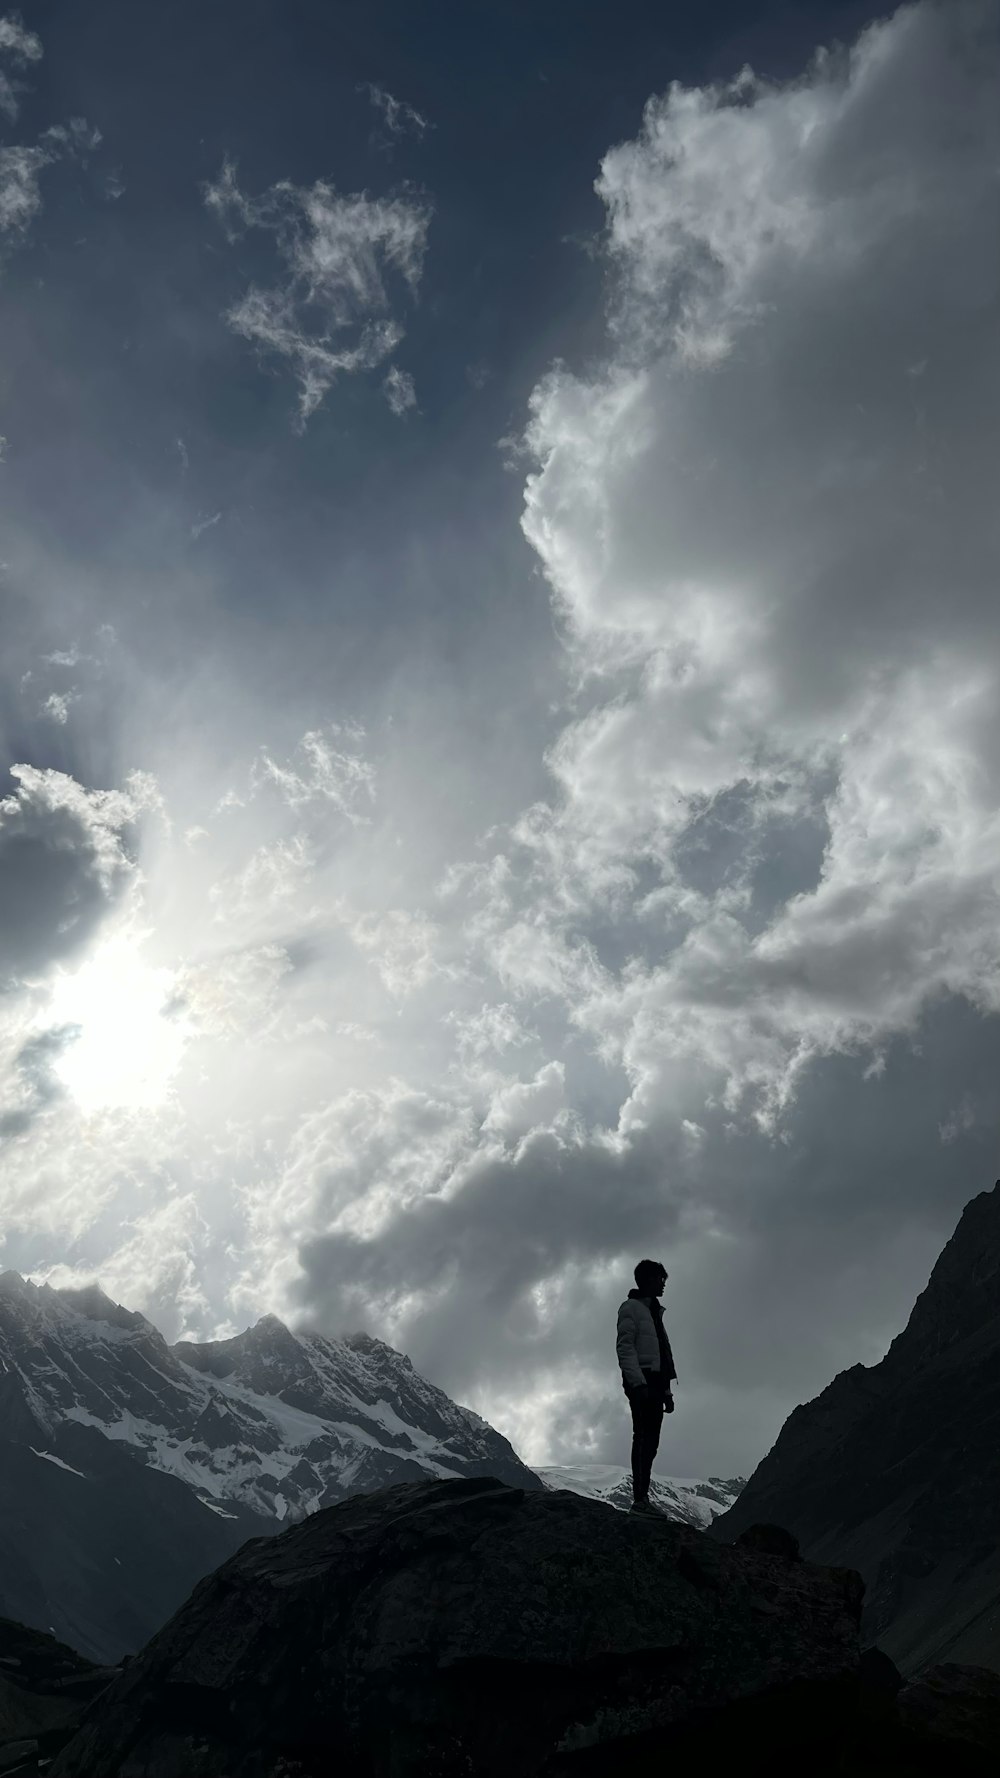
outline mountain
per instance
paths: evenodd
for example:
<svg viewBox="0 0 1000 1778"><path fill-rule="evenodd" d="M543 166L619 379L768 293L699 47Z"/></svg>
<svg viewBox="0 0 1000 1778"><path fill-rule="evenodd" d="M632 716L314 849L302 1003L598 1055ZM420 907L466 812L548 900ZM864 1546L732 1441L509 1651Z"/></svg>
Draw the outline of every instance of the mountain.
<svg viewBox="0 0 1000 1778"><path fill-rule="evenodd" d="M711 1477L704 1481L669 1478L660 1479L652 1476L650 1488L650 1497L672 1520L704 1529L720 1514L731 1506L746 1483L743 1477L727 1479ZM535 1472L547 1488L554 1490L568 1490L590 1499L602 1502L622 1511L628 1511L632 1501L631 1471L625 1468L593 1464L538 1467Z"/></svg>
<svg viewBox="0 0 1000 1778"><path fill-rule="evenodd" d="M931 1662L973 1663L1000 1671L1000 1185L968 1202L905 1326L879 1364L842 1371L816 1399L797 1408L733 1505L711 1524L711 1536L728 1541L756 1520L782 1524L797 1537L808 1560L857 1568L867 1582L863 1634L892 1657L904 1673L919 1673Z"/></svg>
<svg viewBox="0 0 1000 1778"><path fill-rule="evenodd" d="M364 1333L337 1339L292 1332L271 1315L232 1340L169 1345L145 1317L116 1305L96 1287L68 1291L33 1285L10 1270L0 1276L0 1613L57 1636L96 1662L113 1662L143 1646L201 1579L249 1538L271 1533L334 1502L405 1480L489 1475L531 1490L543 1487L500 1434L416 1373L408 1357Z"/></svg>

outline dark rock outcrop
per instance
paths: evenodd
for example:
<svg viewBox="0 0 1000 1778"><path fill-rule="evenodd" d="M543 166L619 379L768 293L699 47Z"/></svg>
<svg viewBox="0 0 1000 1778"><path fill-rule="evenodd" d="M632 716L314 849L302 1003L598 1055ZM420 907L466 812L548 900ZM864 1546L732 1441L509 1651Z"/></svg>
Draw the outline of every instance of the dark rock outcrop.
<svg viewBox="0 0 1000 1778"><path fill-rule="evenodd" d="M783 1752L816 1772L857 1698L861 1585L851 1572L807 1567L781 1555L717 1546L701 1532L666 1520L628 1517L569 1493L534 1493L478 1479L394 1487L326 1510L276 1538L254 1541L197 1588L190 1601L122 1674L51 1769L57 1775L133 1778L312 1778L341 1769L356 1778L510 1777L566 1771L607 1774L696 1738L712 1749L729 1715L748 1772L755 1738L772 1762Z"/></svg>
<svg viewBox="0 0 1000 1778"><path fill-rule="evenodd" d="M486 1478L395 1487L329 1509L273 1539L255 1539L196 1590L189 1602L96 1702L50 1768L51 1778L367 1778L635 1778L636 1770L736 1769L747 1778L910 1778L993 1777L999 1750L995 1675L942 1667L908 1687L881 1650L858 1651L862 1583L854 1572L809 1565L772 1526L754 1527L739 1546L724 1547L696 1529L666 1519L629 1517L568 1492L526 1492Z"/></svg>
<svg viewBox="0 0 1000 1778"><path fill-rule="evenodd" d="M16 1772L27 1776L41 1770L74 1732L87 1705L105 1689L120 1669L97 1668L56 1639L8 1619L0 1617L0 1774Z"/></svg>
<svg viewBox="0 0 1000 1778"><path fill-rule="evenodd" d="M1000 1183L968 1204L902 1331L879 1364L842 1372L817 1399L795 1410L733 1506L714 1521L709 1535L728 1542L755 1521L774 1521L796 1537L807 1560L855 1567L867 1582L862 1639L880 1645L909 1676L946 1659L1000 1670Z"/></svg>

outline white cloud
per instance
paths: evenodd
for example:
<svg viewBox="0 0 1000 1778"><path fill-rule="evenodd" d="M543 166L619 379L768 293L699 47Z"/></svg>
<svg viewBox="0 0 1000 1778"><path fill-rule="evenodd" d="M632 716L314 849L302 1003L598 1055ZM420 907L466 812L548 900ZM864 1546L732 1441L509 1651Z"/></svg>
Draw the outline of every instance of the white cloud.
<svg viewBox="0 0 1000 1778"><path fill-rule="evenodd" d="M435 957L437 930L434 923L421 913L400 909L390 909L380 913L357 913L343 907L338 910L339 917L359 949L368 955L388 991L395 996L404 997L424 985L440 969Z"/></svg>
<svg viewBox="0 0 1000 1778"><path fill-rule="evenodd" d="M412 376L393 365L383 381L383 391L392 412L399 417L417 406L415 388Z"/></svg>
<svg viewBox="0 0 1000 1778"><path fill-rule="evenodd" d="M226 160L216 184L206 187L205 202L219 219L232 243L245 231L256 228L272 235L285 268L285 282L270 288L251 287L226 316L231 327L253 343L292 361L299 381L299 417L303 425L340 375L376 368L388 358L403 337L403 327L391 311L389 278L398 279L412 298L421 278L431 211L425 204L409 197L368 198L367 194L340 194L324 180L303 188L282 180L256 200L245 195L237 185L235 165Z"/></svg>
<svg viewBox="0 0 1000 1778"><path fill-rule="evenodd" d="M18 14L8 14L0 18L0 57L15 67L19 68L38 61L43 53L41 42L36 33L26 30ZM5 68L0 68L0 110L12 122L16 117L19 106L19 94L23 89L20 83L12 79Z"/></svg>
<svg viewBox="0 0 1000 1778"><path fill-rule="evenodd" d="M214 921L227 926L236 924L242 932L264 933L274 918L293 906L313 874L315 859L312 847L304 834L296 833L258 846L245 864L227 872L209 887L209 901L214 910Z"/></svg>
<svg viewBox="0 0 1000 1778"><path fill-rule="evenodd" d="M68 721L69 710L72 703L77 700L79 694L73 690L61 694L52 693L45 699L41 707L41 713L47 716L61 726L65 726Z"/></svg>
<svg viewBox="0 0 1000 1778"><path fill-rule="evenodd" d="M168 1340L212 1337L212 1311L205 1293L205 1258L209 1229L193 1191L173 1193L134 1224L126 1225L127 1234L102 1261L98 1279L91 1269L58 1264L35 1272L36 1281L50 1284L54 1288L80 1288L97 1281L108 1296L147 1316Z"/></svg>
<svg viewBox="0 0 1000 1778"><path fill-rule="evenodd" d="M406 102L398 100L384 88L375 84L368 84L358 89L368 93L371 105L378 113L391 138L409 134L422 138L430 128L434 127L427 118Z"/></svg>
<svg viewBox="0 0 1000 1778"><path fill-rule="evenodd" d="M280 764L263 748L251 772L250 787L252 796L266 787L274 788L291 809L297 811L317 802L328 804L351 823L364 823L375 797L376 774L374 766L358 752L358 743L364 739L364 731L355 725L330 723L325 728L307 731L298 742L296 763Z"/></svg>
<svg viewBox="0 0 1000 1778"><path fill-rule="evenodd" d="M67 124L57 124L45 130L34 145L0 145L0 235L12 246L22 239L41 206L40 175L45 168L66 155L85 159L100 143L101 133L79 117L72 117ZM38 34L26 29L18 13L0 16L0 112L11 122L15 122L25 84L7 72L10 67L19 70L37 62L44 52Z"/></svg>
<svg viewBox="0 0 1000 1778"><path fill-rule="evenodd" d="M527 438L538 465L528 479L524 530L543 562L580 673L606 676L551 752L560 793L527 834L543 889L532 948L551 963L565 944L570 899L578 929L605 907L645 920L650 942L621 980L566 976L575 1016L628 1065L641 1098L686 1052L722 1079L735 1105L745 1090L770 1128L811 1059L909 1029L938 994L963 994L986 1011L1000 1008L996 719L1000 636L975 543L987 522L973 466L991 428L980 394L986 336L962 319L986 303L989 222L1000 136L994 89L1000 61L987 7L914 7L867 31L851 54L819 57L808 80L774 88L745 73L729 88L671 91L648 105L641 137L606 156L599 181L618 284L612 362L589 381L557 368L536 390ZM758 886L772 853L812 810L823 836L812 879L763 905ZM723 881L699 889L692 835L729 798L745 805L738 828L718 822L738 858ZM518 929L508 920L491 941L499 969ZM905 373L924 360L919 410ZM933 366L948 350L949 382L935 382ZM654 866L655 895L635 888ZM959 110L968 126L957 139L949 121Z"/></svg>
<svg viewBox="0 0 1000 1778"><path fill-rule="evenodd" d="M280 991L292 968L287 951L277 943L271 942L223 953L209 960L188 964L176 974L174 996L195 1029L212 1037L260 1039L267 1036L277 1027L281 1008Z"/></svg>
<svg viewBox="0 0 1000 1778"><path fill-rule="evenodd" d="M54 158L52 153L37 146L0 146L0 234L15 240L24 235L30 223L41 207L41 199L39 182L41 172Z"/></svg>

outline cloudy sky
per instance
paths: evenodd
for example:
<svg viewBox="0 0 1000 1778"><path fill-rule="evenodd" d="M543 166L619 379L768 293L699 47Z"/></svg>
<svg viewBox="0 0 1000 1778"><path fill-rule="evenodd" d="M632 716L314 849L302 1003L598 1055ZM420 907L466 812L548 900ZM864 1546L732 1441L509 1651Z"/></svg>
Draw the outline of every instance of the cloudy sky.
<svg viewBox="0 0 1000 1778"><path fill-rule="evenodd" d="M881 15L867 5L573 0L435 0L415 14L402 0L31 1L0 20L0 505L0 1263L56 1284L92 1278L176 1339L234 1333L268 1310L332 1334L366 1327L502 1430L529 1462L627 1461L629 1430L614 1351L615 1315L638 1257L661 1257L680 1387L658 1466L675 1475L749 1472L792 1409L848 1365L882 1356L967 1200L995 1178L1000 1014L1000 345L1000 0L930 0Z"/></svg>

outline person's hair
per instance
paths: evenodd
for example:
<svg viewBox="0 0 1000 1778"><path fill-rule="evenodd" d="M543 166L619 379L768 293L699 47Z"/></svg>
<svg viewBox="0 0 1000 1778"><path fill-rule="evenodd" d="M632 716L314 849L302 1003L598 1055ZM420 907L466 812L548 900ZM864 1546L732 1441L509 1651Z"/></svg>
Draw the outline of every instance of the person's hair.
<svg viewBox="0 0 1000 1778"><path fill-rule="evenodd" d="M641 1259L634 1269L634 1274L636 1286L641 1292L652 1290L659 1282L660 1278L666 1275L666 1268L662 1263L648 1259Z"/></svg>

